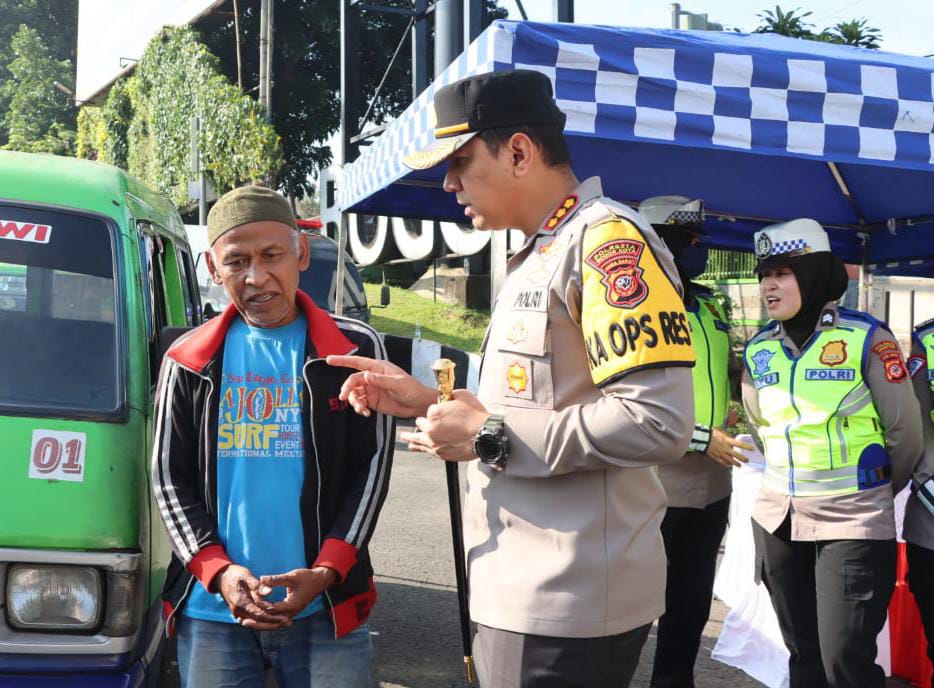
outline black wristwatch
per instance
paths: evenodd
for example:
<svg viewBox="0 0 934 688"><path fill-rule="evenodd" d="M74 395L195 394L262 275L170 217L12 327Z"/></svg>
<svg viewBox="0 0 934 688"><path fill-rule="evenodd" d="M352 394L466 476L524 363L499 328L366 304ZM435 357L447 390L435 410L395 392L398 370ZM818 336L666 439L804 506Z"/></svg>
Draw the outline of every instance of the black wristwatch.
<svg viewBox="0 0 934 688"><path fill-rule="evenodd" d="M509 451L509 442L504 429L504 416L492 413L488 418L474 439L473 449L481 462L496 470L501 470L505 467Z"/></svg>

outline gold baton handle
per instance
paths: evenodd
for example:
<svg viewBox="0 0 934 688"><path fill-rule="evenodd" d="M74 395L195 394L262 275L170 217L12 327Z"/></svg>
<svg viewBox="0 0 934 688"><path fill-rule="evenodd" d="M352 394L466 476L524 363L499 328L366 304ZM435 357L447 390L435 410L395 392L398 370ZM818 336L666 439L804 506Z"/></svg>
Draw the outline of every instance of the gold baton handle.
<svg viewBox="0 0 934 688"><path fill-rule="evenodd" d="M452 400L455 380L454 371L456 364L449 359L443 358L439 358L431 365L436 379L438 394L438 403Z"/></svg>

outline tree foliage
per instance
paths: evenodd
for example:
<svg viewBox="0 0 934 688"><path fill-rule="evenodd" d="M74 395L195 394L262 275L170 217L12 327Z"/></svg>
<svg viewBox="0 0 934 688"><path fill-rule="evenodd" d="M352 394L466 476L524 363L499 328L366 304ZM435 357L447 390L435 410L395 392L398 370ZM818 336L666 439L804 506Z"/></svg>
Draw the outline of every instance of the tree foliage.
<svg viewBox="0 0 934 688"><path fill-rule="evenodd" d="M46 49L44 56L60 61L68 60L72 66L69 73L59 80L68 87L74 86L74 67L76 56L77 18L78 0L0 0L0 146L7 144L7 131L2 113L8 112L12 95L3 95L4 87L11 79L9 66L13 59L13 38L23 24L37 31ZM63 108L68 104L64 94L56 91Z"/></svg>
<svg viewBox="0 0 934 688"><path fill-rule="evenodd" d="M284 163L278 179L285 192L300 197L313 190L309 179L316 176L317 170L330 164L332 157L326 142L340 127L340 7L334 0L293 0L275 3L272 105L272 122L281 138ZM381 79L399 42L403 40L399 58L388 74L379 99L375 101L370 121L376 124L397 115L411 102L411 43L407 33L408 16L379 12L362 7L363 28L360 33L360 64L364 110ZM260 0L238 0L241 53L241 68L244 91L254 93L259 79L258 48ZM224 73L233 81L237 74L236 39L232 2L228 0L210 17L204 20L206 43L220 59ZM411 9L411 0L380 0L372 5ZM508 12L498 8L494 0L486 0L490 18L504 18Z"/></svg>
<svg viewBox="0 0 934 688"><path fill-rule="evenodd" d="M12 37L10 45L12 60L6 65L9 76L0 87L0 96L9 104L2 120L7 140L3 148L27 152L42 152L68 155L74 152L76 111L65 95L54 87L54 82L69 82L73 71L70 60L59 60L50 56L48 48L36 29L23 25Z"/></svg>
<svg viewBox="0 0 934 688"><path fill-rule="evenodd" d="M867 19L854 19L849 21L839 22L832 27L822 32L823 39L829 42L850 45L871 49L879 49L882 38L881 31L876 28L867 26Z"/></svg>
<svg viewBox="0 0 934 688"><path fill-rule="evenodd" d="M773 10L765 10L757 15L761 21L760 26L756 28L755 33L774 33L786 36L839 44L843 44L878 50L883 36L879 29L869 26L866 19L855 19L839 22L833 26L816 31L814 25L807 20L813 12L803 12L798 8L785 12L777 4Z"/></svg>
<svg viewBox="0 0 934 688"><path fill-rule="evenodd" d="M151 187L169 196L180 207L188 206L187 183L194 178L190 157L191 116L201 118L200 148L207 177L220 195L240 183L266 178L281 165L281 152L275 130L264 120L257 102L244 95L219 72L218 61L198 39L193 29L166 27L146 48L132 76L118 82L111 88L104 106L96 113L82 116L79 145L81 154L123 167Z"/></svg>

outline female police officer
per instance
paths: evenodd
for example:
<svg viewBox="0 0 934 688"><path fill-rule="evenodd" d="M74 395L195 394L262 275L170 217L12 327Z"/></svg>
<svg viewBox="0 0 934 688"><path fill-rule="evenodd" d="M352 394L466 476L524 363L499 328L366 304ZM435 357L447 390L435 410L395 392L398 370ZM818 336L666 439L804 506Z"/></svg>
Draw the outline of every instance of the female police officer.
<svg viewBox="0 0 934 688"><path fill-rule="evenodd" d="M827 235L815 220L801 219L767 227L754 236L761 294L772 321L746 344L743 395L748 417L755 426L768 463L753 516L758 572L769 590L790 659L790 688L883 688L883 670L875 664L875 640L884 623L894 583L896 554L893 493L903 486L922 449L919 411L901 354L887 326L867 314L835 306L847 287L845 267L830 251Z"/></svg>
<svg viewBox="0 0 934 688"><path fill-rule="evenodd" d="M916 327L912 337L912 354L908 362L908 368L913 380L914 391L920 403L925 439L925 450L912 475L912 490L906 508L903 535L907 543L908 579L910 589L917 601L927 640L927 651L929 659L934 663L934 413L931 408L934 397L934 318ZM934 676L931 676L931 688L934 688Z"/></svg>

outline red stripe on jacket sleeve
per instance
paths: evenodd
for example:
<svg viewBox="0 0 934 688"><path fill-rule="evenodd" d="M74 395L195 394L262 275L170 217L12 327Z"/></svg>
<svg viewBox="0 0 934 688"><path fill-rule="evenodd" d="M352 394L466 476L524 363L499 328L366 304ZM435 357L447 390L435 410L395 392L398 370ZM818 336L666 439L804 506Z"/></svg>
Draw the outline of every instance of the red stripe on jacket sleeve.
<svg viewBox="0 0 934 688"><path fill-rule="evenodd" d="M201 549L188 565L188 569L210 593L217 592L210 587L211 582L220 570L233 563L227 554L223 546L219 544L214 544Z"/></svg>
<svg viewBox="0 0 934 688"><path fill-rule="evenodd" d="M323 566L333 569L338 575L341 580L345 579L349 571L357 563L357 548L342 540L335 538L327 538L324 542L318 556L312 566Z"/></svg>

